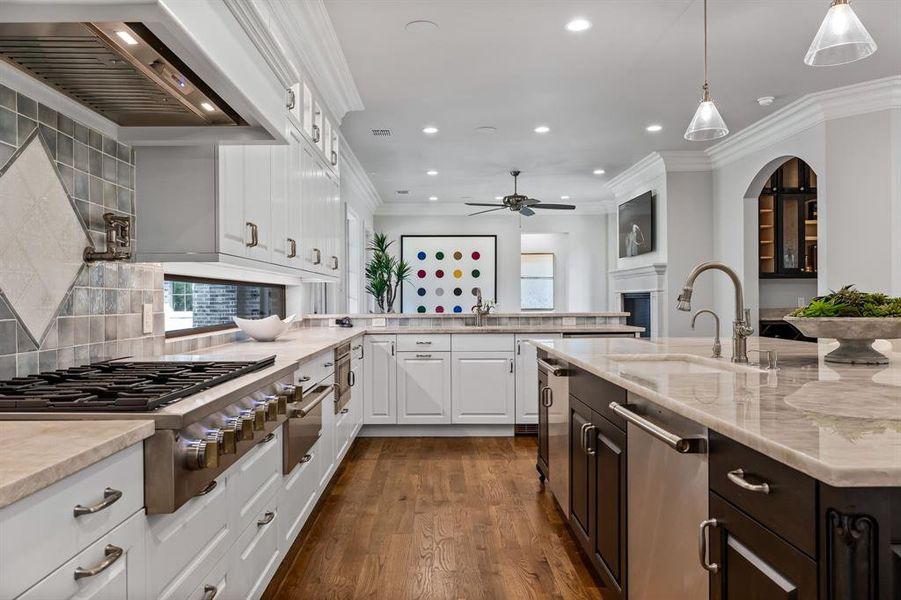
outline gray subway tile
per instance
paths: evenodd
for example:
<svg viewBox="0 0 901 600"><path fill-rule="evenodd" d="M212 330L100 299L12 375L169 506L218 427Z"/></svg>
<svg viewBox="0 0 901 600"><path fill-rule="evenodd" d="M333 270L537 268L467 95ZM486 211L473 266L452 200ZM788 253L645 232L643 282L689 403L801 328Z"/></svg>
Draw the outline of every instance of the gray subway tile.
<svg viewBox="0 0 901 600"><path fill-rule="evenodd" d="M110 156L104 155L102 157L102 179L115 183L116 181L116 159Z"/></svg>
<svg viewBox="0 0 901 600"><path fill-rule="evenodd" d="M0 143L0 169L4 166L15 153L16 147L12 145L4 143Z"/></svg>
<svg viewBox="0 0 901 600"><path fill-rule="evenodd" d="M17 322L14 320L6 320L4 321L0 321L0 355L14 354L17 350L16 334L17 328Z"/></svg>
<svg viewBox="0 0 901 600"><path fill-rule="evenodd" d="M88 200L90 187L89 188L90 177L86 172L78 171L74 171L74 196L79 199Z"/></svg>
<svg viewBox="0 0 901 600"><path fill-rule="evenodd" d="M74 132L74 121L70 118L63 114L58 114L57 123L57 127L59 131L69 136L73 136Z"/></svg>
<svg viewBox="0 0 901 600"><path fill-rule="evenodd" d="M17 339L17 351L21 353L24 352L30 352L38 349L37 347L23 327L17 323L16 337Z"/></svg>
<svg viewBox="0 0 901 600"><path fill-rule="evenodd" d="M18 145L16 130L16 115L13 111L2 108L0 108L0 141L16 146Z"/></svg>
<svg viewBox="0 0 901 600"><path fill-rule="evenodd" d="M74 158L74 139L61 133L57 137L57 161L72 167Z"/></svg>
<svg viewBox="0 0 901 600"><path fill-rule="evenodd" d="M90 316L90 341L92 344L105 341L105 318L102 316Z"/></svg>
<svg viewBox="0 0 901 600"><path fill-rule="evenodd" d="M21 377L33 374L39 372L39 359L38 352L34 351L19 354L17 357L17 375Z"/></svg>
<svg viewBox="0 0 901 600"><path fill-rule="evenodd" d="M89 157L89 168L90 174L98 178L102 176L102 155L100 151L93 149L89 149L88 155Z"/></svg>
<svg viewBox="0 0 901 600"><path fill-rule="evenodd" d="M67 192L70 196L74 195L74 172L71 167L58 163L58 170L61 179Z"/></svg>
<svg viewBox="0 0 901 600"><path fill-rule="evenodd" d="M40 124L39 127L40 134L48 148L51 157L55 159L57 155L57 134L56 130L44 124Z"/></svg>
<svg viewBox="0 0 901 600"><path fill-rule="evenodd" d="M17 141L18 145L22 145L27 137L33 132L37 125L37 122L20 114L17 119L17 131L18 129Z"/></svg>
<svg viewBox="0 0 901 600"><path fill-rule="evenodd" d="M102 136L102 151L114 157L118 157L118 145L116 141L106 136Z"/></svg>
<svg viewBox="0 0 901 600"><path fill-rule="evenodd" d="M75 366L75 355L73 347L68 347L64 348L60 348L57 353L58 363L58 369L66 369Z"/></svg>
<svg viewBox="0 0 901 600"><path fill-rule="evenodd" d="M16 108L17 112L30 118L35 119L37 118L37 102L34 100L20 93L17 93L17 104Z"/></svg>
<svg viewBox="0 0 901 600"><path fill-rule="evenodd" d="M74 342L76 346L90 343L90 317L84 316L74 317Z"/></svg>
<svg viewBox="0 0 901 600"><path fill-rule="evenodd" d="M97 130L89 129L89 145L94 149L102 151L103 147L102 142L102 136Z"/></svg>
<svg viewBox="0 0 901 600"><path fill-rule="evenodd" d="M106 341L118 339L117 317L113 315L114 316L106 316L104 322L105 331L104 336Z"/></svg>
<svg viewBox="0 0 901 600"><path fill-rule="evenodd" d="M57 322L58 326L58 344L59 348L66 348L74 345L75 341L74 333L75 327L75 318L71 317L59 318Z"/></svg>
<svg viewBox="0 0 901 600"><path fill-rule="evenodd" d="M74 358L75 366L78 366L86 364L90 362L89 347L88 345L82 345L74 347Z"/></svg>
<svg viewBox="0 0 901 600"><path fill-rule="evenodd" d="M4 85L0 84L0 106L11 110L15 110L16 95L14 90Z"/></svg>
<svg viewBox="0 0 901 600"><path fill-rule="evenodd" d="M16 376L16 365L17 359L16 355L11 355L7 356L0 356L0 380L7 380Z"/></svg>
<svg viewBox="0 0 901 600"><path fill-rule="evenodd" d="M58 366L58 355L57 350L48 350L39 352L39 371L42 372L57 370Z"/></svg>
<svg viewBox="0 0 901 600"><path fill-rule="evenodd" d="M79 142L86 145L89 144L89 131L87 127L80 123L76 122L74 124L74 138Z"/></svg>
<svg viewBox="0 0 901 600"><path fill-rule="evenodd" d="M38 118L39 122L54 129L58 128L57 112L44 104L38 104Z"/></svg>
<svg viewBox="0 0 901 600"><path fill-rule="evenodd" d="M77 141L74 144L74 167L85 172L90 172L90 151L87 145L81 142Z"/></svg>

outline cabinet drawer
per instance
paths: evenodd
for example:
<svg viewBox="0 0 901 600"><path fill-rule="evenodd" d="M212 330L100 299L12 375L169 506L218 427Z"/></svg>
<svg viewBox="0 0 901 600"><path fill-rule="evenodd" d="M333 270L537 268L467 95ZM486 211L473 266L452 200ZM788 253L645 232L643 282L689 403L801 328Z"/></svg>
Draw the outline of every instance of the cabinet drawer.
<svg viewBox="0 0 901 600"><path fill-rule="evenodd" d="M19 600L40 600L70 598L106 598L120 600L142 600L145 596L146 572L144 538L144 513L136 513L120 525L93 543L19 597ZM22 547L28 546L28 542L23 540Z"/></svg>
<svg viewBox="0 0 901 600"><path fill-rule="evenodd" d="M226 472L229 494L229 522L234 531L242 531L252 515L256 514L265 503L280 489L282 481L282 426L271 432L275 435L267 441L260 442Z"/></svg>
<svg viewBox="0 0 901 600"><path fill-rule="evenodd" d="M466 333L464 334L453 334L452 339L452 351L483 351L514 352L514 338L513 334L488 334Z"/></svg>
<svg viewBox="0 0 901 600"><path fill-rule="evenodd" d="M236 542L232 552L232 559L230 571L233 575L231 583L233 591L227 597L255 599L260 597L279 564L280 558L278 531L279 527L277 510L274 499L254 515Z"/></svg>
<svg viewBox="0 0 901 600"><path fill-rule="evenodd" d="M624 418L612 411L609 407L610 402L615 401L621 404L627 403L627 391L620 387L600 377L578 368L571 368L567 379L569 386L569 393L587 405L593 410L607 419L623 431L626 429L626 422Z"/></svg>
<svg viewBox="0 0 901 600"><path fill-rule="evenodd" d="M202 583L202 578L226 553L235 537L228 525L228 501L227 478L222 474L216 481L216 486L204 495L193 498L172 514L147 516L147 533L149 597L155 599L180 600Z"/></svg>
<svg viewBox="0 0 901 600"><path fill-rule="evenodd" d="M450 334L399 334L397 337L397 351L404 351L419 352L426 351L451 351L451 338Z"/></svg>
<svg viewBox="0 0 901 600"><path fill-rule="evenodd" d="M281 548L284 553L290 548L302 528L314 505L318 494L318 489L320 469L320 445L318 441L309 452L310 459L306 462L297 464L292 471L283 479L283 486L279 496L279 531Z"/></svg>
<svg viewBox="0 0 901 600"><path fill-rule="evenodd" d="M136 444L1 510L2 534L0 538L0 555L2 562L0 573L0 597L7 598L16 596L71 558L143 507L143 457L142 444ZM97 512L75 516L75 505L98 508ZM122 492L116 501L116 492ZM105 496L106 489L112 490Z"/></svg>
<svg viewBox="0 0 901 600"><path fill-rule="evenodd" d="M816 556L816 480L715 432L710 431L709 482L711 488L764 525L811 556ZM768 485L768 493L744 489L736 476L753 486Z"/></svg>
<svg viewBox="0 0 901 600"><path fill-rule="evenodd" d="M234 597L231 588L230 584L232 577L229 572L231 556L227 555L220 559L207 575L203 577L202 581L190 594L186 596L186 600L208 600L212 597L225 599Z"/></svg>

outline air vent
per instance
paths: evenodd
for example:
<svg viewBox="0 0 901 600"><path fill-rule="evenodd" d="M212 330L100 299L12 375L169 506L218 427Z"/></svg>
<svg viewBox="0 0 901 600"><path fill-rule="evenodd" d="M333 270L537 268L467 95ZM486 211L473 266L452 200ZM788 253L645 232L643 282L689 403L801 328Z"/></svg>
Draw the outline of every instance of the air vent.
<svg viewBox="0 0 901 600"><path fill-rule="evenodd" d="M392 135L390 129L371 129L371 135L379 137L387 137Z"/></svg>
<svg viewBox="0 0 901 600"><path fill-rule="evenodd" d="M408 190L397 190L396 193L398 195L409 195L410 191Z"/></svg>

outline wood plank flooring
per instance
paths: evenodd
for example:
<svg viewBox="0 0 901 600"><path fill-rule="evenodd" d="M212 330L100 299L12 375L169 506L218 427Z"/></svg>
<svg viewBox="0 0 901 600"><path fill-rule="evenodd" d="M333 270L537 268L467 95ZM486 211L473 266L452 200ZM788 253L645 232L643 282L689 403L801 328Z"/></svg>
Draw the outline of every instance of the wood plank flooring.
<svg viewBox="0 0 901 600"><path fill-rule="evenodd" d="M358 438L331 486L267 590L264 599L300 600L369 598L390 600L413 599L483 600L520 599L601 599L602 594L569 534L550 493L539 482L535 468L536 438Z"/></svg>

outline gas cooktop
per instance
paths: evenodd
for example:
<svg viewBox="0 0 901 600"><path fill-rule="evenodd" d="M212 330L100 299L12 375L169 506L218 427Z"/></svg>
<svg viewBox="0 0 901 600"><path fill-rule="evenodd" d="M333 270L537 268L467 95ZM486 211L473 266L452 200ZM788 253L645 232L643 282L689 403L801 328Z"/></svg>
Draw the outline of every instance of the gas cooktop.
<svg viewBox="0 0 901 600"><path fill-rule="evenodd" d="M142 412L151 411L203 390L273 364L276 356L254 361L226 361L216 360L186 361L182 360L136 361L123 360L109 361L0 381L0 412Z"/></svg>

